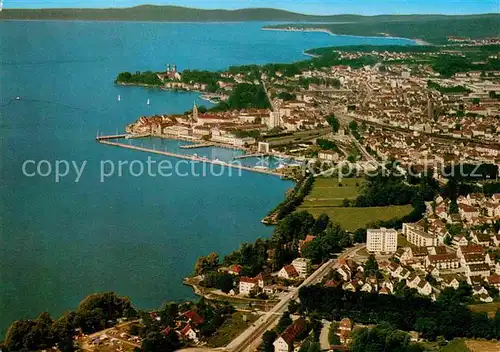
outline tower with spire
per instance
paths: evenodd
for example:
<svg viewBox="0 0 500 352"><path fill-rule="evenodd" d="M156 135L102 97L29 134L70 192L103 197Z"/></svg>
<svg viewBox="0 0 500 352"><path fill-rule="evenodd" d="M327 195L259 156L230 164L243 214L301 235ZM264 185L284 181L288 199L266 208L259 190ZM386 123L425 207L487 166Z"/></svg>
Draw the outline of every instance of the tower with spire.
<svg viewBox="0 0 500 352"><path fill-rule="evenodd" d="M196 103L195 101L193 105L192 116L192 121L196 123L198 122L198 114L199 116L198 108Z"/></svg>

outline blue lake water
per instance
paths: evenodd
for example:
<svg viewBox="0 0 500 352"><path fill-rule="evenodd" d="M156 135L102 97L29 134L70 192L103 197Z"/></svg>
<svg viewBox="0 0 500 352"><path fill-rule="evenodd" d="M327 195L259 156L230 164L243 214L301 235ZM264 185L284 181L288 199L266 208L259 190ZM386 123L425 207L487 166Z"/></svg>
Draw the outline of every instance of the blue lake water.
<svg viewBox="0 0 500 352"><path fill-rule="evenodd" d="M146 162L149 154L100 145L93 140L97 132L114 133L142 115L185 112L194 102L202 103L197 94L172 92L114 85L113 80L120 71L163 70L165 63L176 63L180 69L224 69L231 65L274 62L289 62L305 58L303 50L313 47L355 44L412 44L410 40L337 37L315 33L297 33L260 30L262 23L196 24L185 23L37 22L0 22L0 129L1 145L0 182L1 192L0 215L0 339L12 320L35 317L41 310L57 315L76 306L89 293L108 290L129 296L138 307L145 309L156 308L165 300L180 300L193 297L190 289L182 285L182 278L189 274L197 257L213 251L225 254L235 249L243 242L270 235L272 229L262 226L259 220L280 201L292 184L275 177L246 172L240 177L217 176L197 177L135 177L126 172L101 182L100 174L101 164L104 160ZM87 164L78 183L74 171L57 183L53 177L27 177L21 172L25 160L46 160L54 167L57 159ZM204 150L221 158L230 157L233 150ZM158 162L166 159L154 154L151 159Z"/></svg>

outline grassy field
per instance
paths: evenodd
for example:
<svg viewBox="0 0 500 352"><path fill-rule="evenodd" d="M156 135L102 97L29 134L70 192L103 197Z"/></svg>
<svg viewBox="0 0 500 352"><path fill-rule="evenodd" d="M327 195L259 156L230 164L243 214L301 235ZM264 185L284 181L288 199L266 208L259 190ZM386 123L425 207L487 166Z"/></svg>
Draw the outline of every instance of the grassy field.
<svg viewBox="0 0 500 352"><path fill-rule="evenodd" d="M468 351L475 352L498 352L500 349L500 343L496 341L474 340L466 340L465 344L467 345Z"/></svg>
<svg viewBox="0 0 500 352"><path fill-rule="evenodd" d="M381 220L389 220L407 215L412 211L411 205L406 205L404 206L374 207L366 208L356 208L352 207L346 208L341 207L313 208L300 207L299 210L305 210L311 213L315 217L317 217L323 213L327 214L333 222L340 224L344 229L352 231L364 227L371 222Z"/></svg>
<svg viewBox="0 0 500 352"><path fill-rule="evenodd" d="M338 179L334 178L317 178L309 195L305 198L303 203L298 209L298 211L308 211L315 217L325 213L335 222L340 224L344 229L352 231L364 227L371 222L381 220L389 220L407 215L412 211L411 205L399 206L360 208L350 207L343 207L343 199L355 200L358 195L360 187L362 187L363 179L359 178L343 179L340 187Z"/></svg>
<svg viewBox="0 0 500 352"><path fill-rule="evenodd" d="M467 348L467 347L466 343L464 339L456 339L458 340L454 340L449 343L444 347L439 350L441 352L471 352L471 350Z"/></svg>
<svg viewBox="0 0 500 352"><path fill-rule="evenodd" d="M254 322L260 317L255 315L249 312L235 312L231 318L227 320L207 342L207 345L214 348L223 347L225 346L245 330ZM247 321L244 321L244 316L246 316Z"/></svg>
<svg viewBox="0 0 500 352"><path fill-rule="evenodd" d="M363 179L359 178L345 179L341 180L342 187L339 186L339 180L336 178L317 178L314 183L313 188L308 196L306 197L302 206L307 208L326 207L339 207L343 206L343 199L355 200L358 195L359 186L363 183Z"/></svg>
<svg viewBox="0 0 500 352"><path fill-rule="evenodd" d="M485 303L479 304L469 305L469 309L474 312L486 312L490 318L494 317L497 310L498 309L500 309L500 302L492 302L490 303Z"/></svg>

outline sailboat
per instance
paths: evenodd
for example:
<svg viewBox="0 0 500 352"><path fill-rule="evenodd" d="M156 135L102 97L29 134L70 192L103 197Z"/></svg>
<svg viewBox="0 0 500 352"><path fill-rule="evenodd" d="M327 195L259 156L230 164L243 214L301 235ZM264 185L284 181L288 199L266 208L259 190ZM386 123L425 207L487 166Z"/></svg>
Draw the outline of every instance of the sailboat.
<svg viewBox="0 0 500 352"><path fill-rule="evenodd" d="M121 101L121 97L119 94L117 97L118 102L119 101Z"/></svg>
<svg viewBox="0 0 500 352"><path fill-rule="evenodd" d="M150 99L147 99L147 105L150 105Z"/></svg>

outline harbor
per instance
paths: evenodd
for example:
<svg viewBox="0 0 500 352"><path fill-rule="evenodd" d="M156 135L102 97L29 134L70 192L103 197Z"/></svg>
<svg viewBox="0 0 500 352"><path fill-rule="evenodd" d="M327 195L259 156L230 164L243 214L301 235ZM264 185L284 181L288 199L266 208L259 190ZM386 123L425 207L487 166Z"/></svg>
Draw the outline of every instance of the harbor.
<svg viewBox="0 0 500 352"><path fill-rule="evenodd" d="M111 135L109 136L102 136L96 137L96 141L101 144L118 147L139 151L161 155L172 157L174 158L188 160L194 162L198 162L214 164L230 168L275 176L282 177L282 173L262 167L254 167L242 165L236 162L234 163L221 161L216 159L214 160L198 156L197 155L181 154L160 150L118 142L114 141L120 139L130 139L125 135Z"/></svg>

